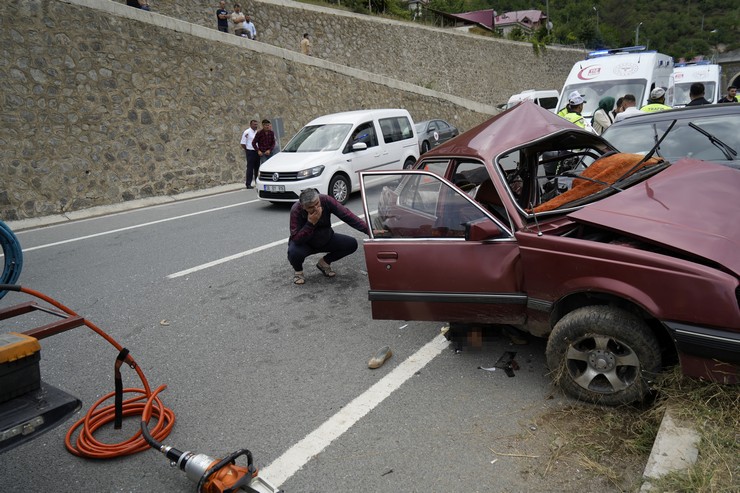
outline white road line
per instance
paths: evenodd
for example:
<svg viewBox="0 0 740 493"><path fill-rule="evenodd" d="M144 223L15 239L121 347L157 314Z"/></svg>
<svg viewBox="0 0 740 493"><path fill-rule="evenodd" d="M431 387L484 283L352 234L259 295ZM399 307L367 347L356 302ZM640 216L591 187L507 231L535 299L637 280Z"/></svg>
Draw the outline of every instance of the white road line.
<svg viewBox="0 0 740 493"><path fill-rule="evenodd" d="M166 279L173 279L185 276L195 272L209 268L259 252L279 245L288 243L289 238L286 238L229 256L206 263L168 275L167 274ZM345 224L342 220L331 224L332 227L336 227ZM360 218L364 218L364 215L359 215Z"/></svg>
<svg viewBox="0 0 740 493"><path fill-rule="evenodd" d="M75 242L97 237L103 236L153 225L166 222L185 218L226 209L241 206L253 202L252 200L248 202L243 202L220 207L186 214L182 215L158 220L126 227L70 239L23 249L23 253L41 249Z"/></svg>
<svg viewBox="0 0 740 493"><path fill-rule="evenodd" d="M403 362L370 388L352 401L336 414L266 467L260 470L260 475L278 487L290 478L315 456L320 453L332 442L348 430L363 417L376 407L392 393L445 349L449 344L444 335L440 334Z"/></svg>
<svg viewBox="0 0 740 493"><path fill-rule="evenodd" d="M270 243L242 252L226 257L219 259L184 270L165 276L168 279L172 279L185 276L194 272L202 270L250 255L288 242L288 238L287 238Z"/></svg>

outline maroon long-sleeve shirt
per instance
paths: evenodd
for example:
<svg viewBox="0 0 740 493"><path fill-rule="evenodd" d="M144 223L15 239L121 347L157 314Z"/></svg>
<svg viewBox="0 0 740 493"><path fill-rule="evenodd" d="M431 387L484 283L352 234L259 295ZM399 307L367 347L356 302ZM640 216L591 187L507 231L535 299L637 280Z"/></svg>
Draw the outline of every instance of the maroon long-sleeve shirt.
<svg viewBox="0 0 740 493"><path fill-rule="evenodd" d="M311 224L308 220L308 214L298 201L293 206L290 213L290 241L300 244L307 243L316 248L320 248L330 240L333 234L331 226L331 213L353 228L370 236L369 229L365 221L358 217L347 208L330 196L320 194L319 198L322 209L322 215L315 225Z"/></svg>
<svg viewBox="0 0 740 493"><path fill-rule="evenodd" d="M276 143L274 132L271 130L260 129L255 135L253 141L253 146L255 150L263 152L270 151L273 149Z"/></svg>

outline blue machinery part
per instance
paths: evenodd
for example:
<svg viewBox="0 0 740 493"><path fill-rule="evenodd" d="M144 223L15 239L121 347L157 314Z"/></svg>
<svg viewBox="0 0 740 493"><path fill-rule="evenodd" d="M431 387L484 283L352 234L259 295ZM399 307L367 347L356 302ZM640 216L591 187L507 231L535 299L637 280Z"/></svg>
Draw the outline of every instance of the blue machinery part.
<svg viewBox="0 0 740 493"><path fill-rule="evenodd" d="M4 264L2 274L0 277L0 284L16 284L21 272L23 260L22 257L22 250L19 241L12 231L4 222L0 221L0 244L4 257ZM0 292L0 299L4 297L7 292L5 289Z"/></svg>

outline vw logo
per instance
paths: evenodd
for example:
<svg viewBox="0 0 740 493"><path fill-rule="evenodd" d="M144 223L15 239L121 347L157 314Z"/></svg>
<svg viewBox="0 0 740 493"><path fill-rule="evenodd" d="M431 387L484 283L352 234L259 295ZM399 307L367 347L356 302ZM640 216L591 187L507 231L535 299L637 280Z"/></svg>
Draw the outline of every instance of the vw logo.
<svg viewBox="0 0 740 493"><path fill-rule="evenodd" d="M279 181L279 173L275 172L277 173L273 173L272 178L272 180L276 182Z"/></svg>

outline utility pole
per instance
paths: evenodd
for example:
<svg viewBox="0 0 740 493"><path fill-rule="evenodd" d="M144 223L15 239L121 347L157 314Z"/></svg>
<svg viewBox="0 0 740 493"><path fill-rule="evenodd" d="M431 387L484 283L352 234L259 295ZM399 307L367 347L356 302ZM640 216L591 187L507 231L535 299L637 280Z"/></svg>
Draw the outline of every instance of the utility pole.
<svg viewBox="0 0 740 493"><path fill-rule="evenodd" d="M593 9L596 13L596 31L598 34L599 30L599 15L597 6L593 6Z"/></svg>

